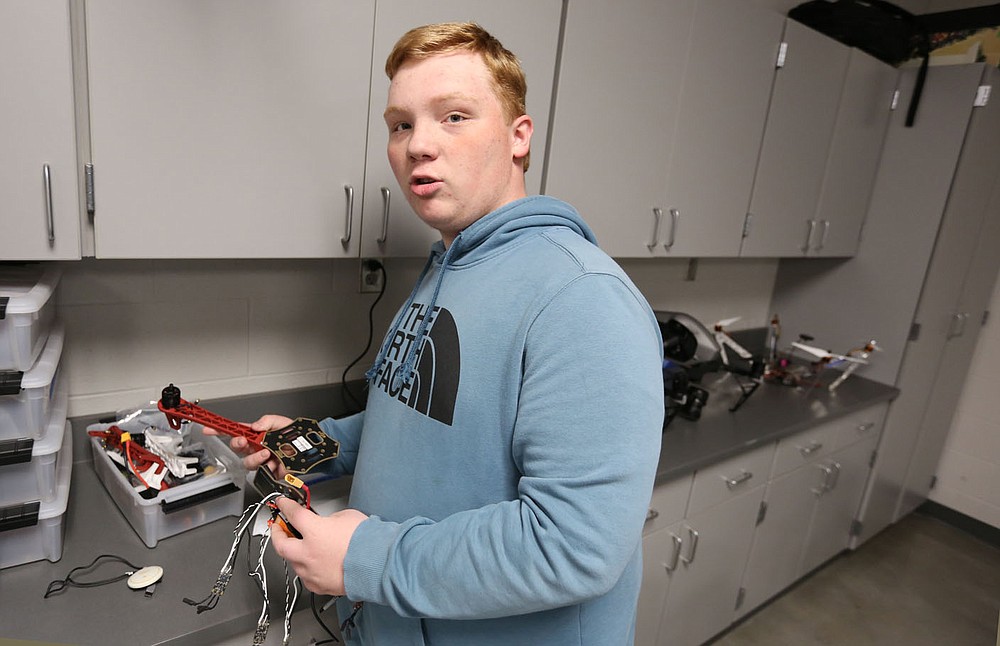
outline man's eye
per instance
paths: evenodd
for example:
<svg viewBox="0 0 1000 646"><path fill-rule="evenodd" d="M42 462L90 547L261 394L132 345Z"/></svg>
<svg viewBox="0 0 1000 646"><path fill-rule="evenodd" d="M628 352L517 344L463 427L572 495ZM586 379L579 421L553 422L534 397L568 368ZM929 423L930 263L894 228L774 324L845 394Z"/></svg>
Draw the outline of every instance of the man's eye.
<svg viewBox="0 0 1000 646"><path fill-rule="evenodd" d="M411 129L412 127L410 123L404 122L399 122L392 127L392 132L397 132Z"/></svg>
<svg viewBox="0 0 1000 646"><path fill-rule="evenodd" d="M458 123L466 120L466 117L460 114L456 114L452 113L454 114L450 114L446 117L446 121L450 123Z"/></svg>

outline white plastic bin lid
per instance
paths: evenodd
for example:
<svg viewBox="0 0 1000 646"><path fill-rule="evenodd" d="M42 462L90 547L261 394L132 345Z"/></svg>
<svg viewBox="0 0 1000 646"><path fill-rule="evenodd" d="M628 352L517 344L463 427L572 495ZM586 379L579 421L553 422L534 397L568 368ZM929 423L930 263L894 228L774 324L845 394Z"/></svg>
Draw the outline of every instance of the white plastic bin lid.
<svg viewBox="0 0 1000 646"><path fill-rule="evenodd" d="M42 352L33 367L24 373L21 382L21 389L48 387L52 382L58 367L64 345L65 331L62 323L57 321L53 326Z"/></svg>
<svg viewBox="0 0 1000 646"><path fill-rule="evenodd" d="M65 383L65 378L61 378L58 383L53 404L50 408L48 421L43 436L32 444L32 459L49 455L63 448L63 439L69 424L67 419L68 405L68 389Z"/></svg>
<svg viewBox="0 0 1000 646"><path fill-rule="evenodd" d="M0 299L8 298L4 315L31 313L39 311L49 299L54 292L61 276L61 271L53 266L27 266L25 267L8 267L0 268Z"/></svg>

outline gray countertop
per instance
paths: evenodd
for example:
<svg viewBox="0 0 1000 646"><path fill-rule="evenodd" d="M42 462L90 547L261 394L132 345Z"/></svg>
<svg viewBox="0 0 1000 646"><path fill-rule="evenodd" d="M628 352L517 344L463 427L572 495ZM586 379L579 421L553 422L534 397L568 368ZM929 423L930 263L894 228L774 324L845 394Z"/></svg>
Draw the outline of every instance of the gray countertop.
<svg viewBox="0 0 1000 646"><path fill-rule="evenodd" d="M74 462L62 557L58 563L40 561L0 570L0 637L83 645L132 644L209 644L252 631L261 608L261 598L253 581L245 575L245 544L232 581L215 609L199 614L181 599L206 597L230 548L236 518L225 518L159 541L155 549L146 548L98 481L85 440L85 427L98 418L73 419ZM704 384L712 393L699 421L673 419L663 436L657 480L661 483L752 448L896 397L897 389L854 376L832 393L823 388L794 388L765 384L736 412L728 412L739 393L730 376L710 375ZM161 565L165 576L150 599L121 583L91 589L69 588L47 599L42 598L48 582L65 577L70 569L88 564L99 554L117 554L139 565ZM268 411L316 418L347 412L337 388L320 388L205 403L214 411L235 419L250 420ZM267 562L272 588L271 633L267 643L280 643L283 593L281 561L270 550ZM93 578L106 578L122 571L112 564L93 573Z"/></svg>

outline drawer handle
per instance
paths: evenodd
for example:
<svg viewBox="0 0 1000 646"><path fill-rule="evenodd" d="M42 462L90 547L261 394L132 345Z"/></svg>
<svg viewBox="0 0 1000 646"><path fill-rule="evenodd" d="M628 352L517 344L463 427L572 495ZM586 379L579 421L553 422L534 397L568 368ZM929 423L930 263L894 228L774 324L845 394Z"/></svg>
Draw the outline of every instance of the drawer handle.
<svg viewBox="0 0 1000 646"><path fill-rule="evenodd" d="M653 520L659 516L659 512L655 509L649 507L645 518L645 522L649 522L649 521Z"/></svg>
<svg viewBox="0 0 1000 646"><path fill-rule="evenodd" d="M667 572L673 572L676 568L679 561L681 551L682 539L675 534L669 533L673 544L673 549L671 561L663 564Z"/></svg>
<svg viewBox="0 0 1000 646"><path fill-rule="evenodd" d="M43 182L46 218L48 234L48 241L51 246L55 241L52 187L50 164L43 164Z"/></svg>
<svg viewBox="0 0 1000 646"><path fill-rule="evenodd" d="M690 549L687 557L681 556L679 560L689 566L694 561L698 544L699 533L688 525L687 530L691 540Z"/></svg>
<svg viewBox="0 0 1000 646"><path fill-rule="evenodd" d="M726 483L727 487L731 490L743 483L749 481L753 476L752 472L749 472L745 470L741 470L741 475L734 478L730 478L725 476L722 476Z"/></svg>
<svg viewBox="0 0 1000 646"><path fill-rule="evenodd" d="M813 441L809 445L802 447L798 447L800 452L804 456L808 456L823 448L823 443Z"/></svg>

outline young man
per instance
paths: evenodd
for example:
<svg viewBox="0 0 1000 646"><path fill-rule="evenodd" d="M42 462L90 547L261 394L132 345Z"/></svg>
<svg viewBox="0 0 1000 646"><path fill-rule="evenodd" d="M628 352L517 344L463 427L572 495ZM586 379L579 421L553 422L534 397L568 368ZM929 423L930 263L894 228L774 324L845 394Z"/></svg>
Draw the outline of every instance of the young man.
<svg viewBox="0 0 1000 646"><path fill-rule="evenodd" d="M350 509L322 518L285 499L278 506L303 536L300 541L275 531L272 543L312 591L338 595L341 620L357 609L351 641L366 644L590 644L604 646L631 643L641 574L641 533L658 460L663 411L661 341L653 313L621 269L597 247L591 231L571 206L546 196L526 197L524 179L533 125L525 110L525 78L516 58L476 24L441 24L411 30L397 44L385 66L391 82L385 116L390 166L416 215L442 233L415 288L395 318L371 370L366 411L346 419L321 421L324 431L341 442L341 455L332 467L336 475L353 474ZM287 425L287 417L265 416L253 428L267 430ZM265 463L267 451L245 458L250 469Z"/></svg>

